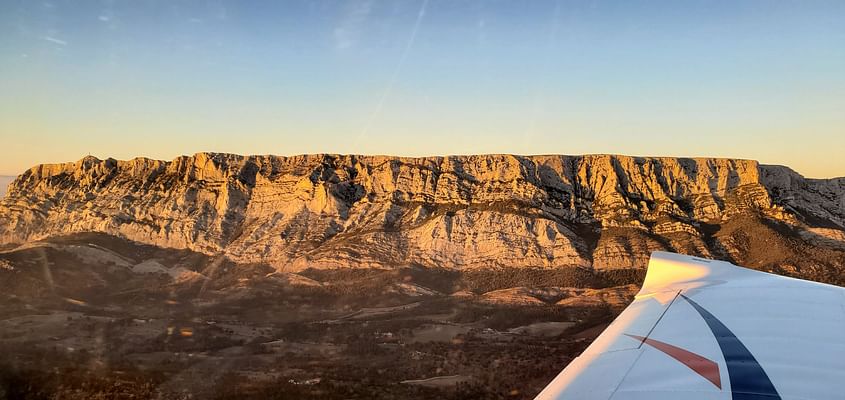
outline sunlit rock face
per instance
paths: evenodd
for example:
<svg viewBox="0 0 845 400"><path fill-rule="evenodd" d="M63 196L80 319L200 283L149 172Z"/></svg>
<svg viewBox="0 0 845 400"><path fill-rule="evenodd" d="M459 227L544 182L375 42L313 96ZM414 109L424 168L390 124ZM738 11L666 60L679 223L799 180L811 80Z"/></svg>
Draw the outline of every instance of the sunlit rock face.
<svg viewBox="0 0 845 400"><path fill-rule="evenodd" d="M386 268L410 265L464 269L499 267L555 268L581 266L603 269L644 267L651 250L672 250L716 257L736 253L738 244L714 234L720 226L737 219L774 220L809 234L841 243L845 217L845 179L810 180L784 167L758 165L756 161L724 159L647 158L607 155L569 156L534 156L490 155L415 158L335 155L308 155L288 157L201 153L167 162L141 158L125 161L87 157L75 163L36 166L17 177L0 206L0 244L15 244L68 233L102 232L157 246L189 249L209 254L224 254L234 261L270 263L280 270L295 271L307 268Z"/></svg>

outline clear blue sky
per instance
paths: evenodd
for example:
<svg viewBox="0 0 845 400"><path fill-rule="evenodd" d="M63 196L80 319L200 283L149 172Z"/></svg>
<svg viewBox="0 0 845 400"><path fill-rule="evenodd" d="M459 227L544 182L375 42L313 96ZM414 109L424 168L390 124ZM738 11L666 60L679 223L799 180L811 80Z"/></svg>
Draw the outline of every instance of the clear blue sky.
<svg viewBox="0 0 845 400"><path fill-rule="evenodd" d="M201 151L283 155L319 152L412 155L487 153L546 154L616 153L642 155L741 157L790 166L808 177L845 176L845 1L495 1L491 0L299 1L0 1L0 174L15 174L37 163L76 160L87 154L125 159L140 156L168 159Z"/></svg>

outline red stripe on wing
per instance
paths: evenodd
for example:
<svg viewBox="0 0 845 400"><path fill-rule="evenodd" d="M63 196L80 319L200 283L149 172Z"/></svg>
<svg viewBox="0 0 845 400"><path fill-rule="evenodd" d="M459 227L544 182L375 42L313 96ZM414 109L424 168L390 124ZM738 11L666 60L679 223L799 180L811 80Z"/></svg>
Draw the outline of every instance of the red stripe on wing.
<svg viewBox="0 0 845 400"><path fill-rule="evenodd" d="M719 368L718 364L711 360L686 350L667 343L641 336L626 334L626 336L636 339L666 354L680 362L712 383L721 390L721 382Z"/></svg>

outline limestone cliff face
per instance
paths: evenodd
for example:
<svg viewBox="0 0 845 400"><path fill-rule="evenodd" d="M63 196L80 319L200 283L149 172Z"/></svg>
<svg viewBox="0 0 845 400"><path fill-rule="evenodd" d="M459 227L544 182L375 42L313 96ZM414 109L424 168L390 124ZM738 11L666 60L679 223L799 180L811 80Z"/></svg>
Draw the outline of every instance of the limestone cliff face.
<svg viewBox="0 0 845 400"><path fill-rule="evenodd" d="M770 190L774 199L788 210L797 214L821 226L842 229L845 225L845 177L830 179L807 179L789 168L781 166L762 166L761 182Z"/></svg>
<svg viewBox="0 0 845 400"><path fill-rule="evenodd" d="M17 178L0 204L0 244L13 244L74 232L103 232L154 245L224 255L238 262L265 262L285 270L344 267L438 266L451 268L591 266L597 268L643 267L651 250L676 250L708 254L728 251L725 244L707 234L711 227L745 215L778 220L803 229L827 229L834 236L845 228L845 180L809 180L783 167L761 166L753 160L648 158L607 155L569 156L533 156L491 155L415 158L333 155L308 155L288 157L201 153L167 162L141 158L125 161L88 157L74 163L35 166Z"/></svg>

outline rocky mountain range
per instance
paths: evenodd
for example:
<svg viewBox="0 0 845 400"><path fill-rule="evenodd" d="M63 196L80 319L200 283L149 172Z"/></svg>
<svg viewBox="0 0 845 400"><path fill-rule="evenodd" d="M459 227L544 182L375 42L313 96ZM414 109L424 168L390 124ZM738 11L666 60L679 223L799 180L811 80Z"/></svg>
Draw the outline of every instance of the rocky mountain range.
<svg viewBox="0 0 845 400"><path fill-rule="evenodd" d="M845 178L808 179L786 167L765 165L749 160L705 158L660 158L613 155L547 156L482 155L416 158L319 154L287 157L200 153L167 161L138 158L126 161L88 157L76 162L35 166L17 177L0 203L0 243L8 248L36 240L81 232L103 233L146 244L225 257L236 263L265 263L281 271L293 272L307 269L433 267L463 270L518 267L545 268L584 267L599 271L644 268L651 250L667 250L718 258L785 273L813 270L833 281L845 260Z"/></svg>

